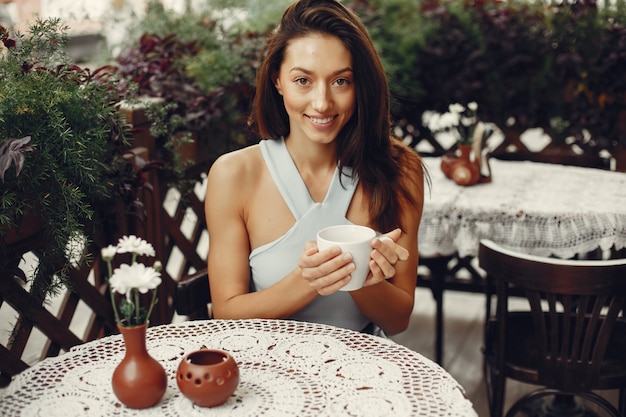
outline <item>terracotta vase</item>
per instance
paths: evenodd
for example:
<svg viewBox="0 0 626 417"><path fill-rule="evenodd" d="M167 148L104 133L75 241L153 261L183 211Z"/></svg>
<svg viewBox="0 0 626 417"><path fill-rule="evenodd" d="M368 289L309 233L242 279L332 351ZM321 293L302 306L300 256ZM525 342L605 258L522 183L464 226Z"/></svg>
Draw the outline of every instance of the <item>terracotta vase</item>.
<svg viewBox="0 0 626 417"><path fill-rule="evenodd" d="M176 376L177 384L182 394L200 407L213 407L223 404L235 391L239 382L239 372L237 364L234 359L228 352L221 350L202 349L188 354L182 359L178 367Z"/></svg>
<svg viewBox="0 0 626 417"><path fill-rule="evenodd" d="M480 166L478 161L474 158L472 158L472 144L464 145L457 145L461 155L451 154L447 154L442 157L441 168L444 174L445 175L456 183L464 186L473 185L479 182L481 178Z"/></svg>
<svg viewBox="0 0 626 417"><path fill-rule="evenodd" d="M117 326L124 339L125 347L125 356L113 373L112 382L113 391L119 400L127 407L137 409L147 408L156 404L163 396L167 387L167 376L163 366L148 353L146 346L146 330L149 324L145 324L131 327Z"/></svg>
<svg viewBox="0 0 626 417"><path fill-rule="evenodd" d="M478 183L480 176L480 169L476 161L472 159L472 144L468 145L459 145L460 156L456 164L452 170L452 178L458 185L472 185Z"/></svg>

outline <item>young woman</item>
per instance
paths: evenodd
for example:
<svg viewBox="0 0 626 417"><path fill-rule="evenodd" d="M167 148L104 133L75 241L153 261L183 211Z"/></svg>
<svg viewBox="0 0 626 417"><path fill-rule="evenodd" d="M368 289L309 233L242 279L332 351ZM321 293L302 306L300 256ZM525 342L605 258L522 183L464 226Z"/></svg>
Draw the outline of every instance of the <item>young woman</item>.
<svg viewBox="0 0 626 417"><path fill-rule="evenodd" d="M208 269L214 318L288 318L334 325L357 330L371 329L375 324L390 335L406 330L413 307L418 260L417 233L422 211L424 177L418 154L390 136L389 91L382 65L366 29L353 12L335 0L299 0L287 8L277 29L268 40L262 64L259 70L251 123L262 139L259 144L224 155L215 162L209 173L206 200L206 216L210 241ZM354 265L349 254L333 248L318 252L315 241L316 231L329 225L350 223L370 226L382 234L372 241L370 272L363 288L355 291L338 291L350 280Z"/></svg>

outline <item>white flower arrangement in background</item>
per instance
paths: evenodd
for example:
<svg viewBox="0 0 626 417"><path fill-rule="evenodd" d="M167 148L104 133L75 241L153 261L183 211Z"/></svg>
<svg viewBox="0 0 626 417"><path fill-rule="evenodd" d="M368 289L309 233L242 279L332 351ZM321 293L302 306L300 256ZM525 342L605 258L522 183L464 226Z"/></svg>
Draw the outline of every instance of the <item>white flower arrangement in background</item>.
<svg viewBox="0 0 626 417"><path fill-rule="evenodd" d="M467 106L457 103L449 105L448 112L440 114L432 112L425 113L423 117L424 124L432 133L437 134L444 132L452 135L455 141L460 144L470 144L473 142L476 128L480 121L477 116L477 102L469 102Z"/></svg>
<svg viewBox="0 0 626 417"><path fill-rule="evenodd" d="M162 265L160 261L156 261L151 267L137 262L137 256L144 256L155 257L155 251L152 245L146 241L134 235L120 237L117 246L109 245L101 250L102 259L108 264L110 294L116 321L119 325L127 327L141 325L147 322L155 305L158 301L156 291L161 282L161 275ZM119 268L112 270L112 261L116 255L124 253L131 253L131 264L121 264ZM140 299L140 294L145 294L152 291L151 301L147 309L141 306ZM126 296L120 299L119 310L115 301L115 293Z"/></svg>

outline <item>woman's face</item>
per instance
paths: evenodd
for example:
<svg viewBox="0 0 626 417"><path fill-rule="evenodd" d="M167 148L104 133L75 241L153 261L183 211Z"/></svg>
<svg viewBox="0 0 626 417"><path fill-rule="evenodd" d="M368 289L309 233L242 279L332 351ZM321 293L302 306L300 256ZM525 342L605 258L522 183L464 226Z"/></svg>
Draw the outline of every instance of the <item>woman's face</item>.
<svg viewBox="0 0 626 417"><path fill-rule="evenodd" d="M306 36L293 39L288 43L275 85L278 91L283 97L285 108L290 120L290 137L304 138L319 143L329 143L333 141L354 112L355 98L354 78L351 53L337 37L325 34L311 34Z"/></svg>

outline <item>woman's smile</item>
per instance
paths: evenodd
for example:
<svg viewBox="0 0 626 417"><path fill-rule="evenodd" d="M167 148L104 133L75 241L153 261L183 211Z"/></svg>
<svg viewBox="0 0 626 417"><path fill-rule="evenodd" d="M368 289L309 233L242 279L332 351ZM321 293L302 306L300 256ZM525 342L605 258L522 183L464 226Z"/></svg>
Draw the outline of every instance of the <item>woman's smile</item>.
<svg viewBox="0 0 626 417"><path fill-rule="evenodd" d="M309 116L309 117L314 123L322 125L328 124L334 120L334 117L321 118L317 118L312 116Z"/></svg>

